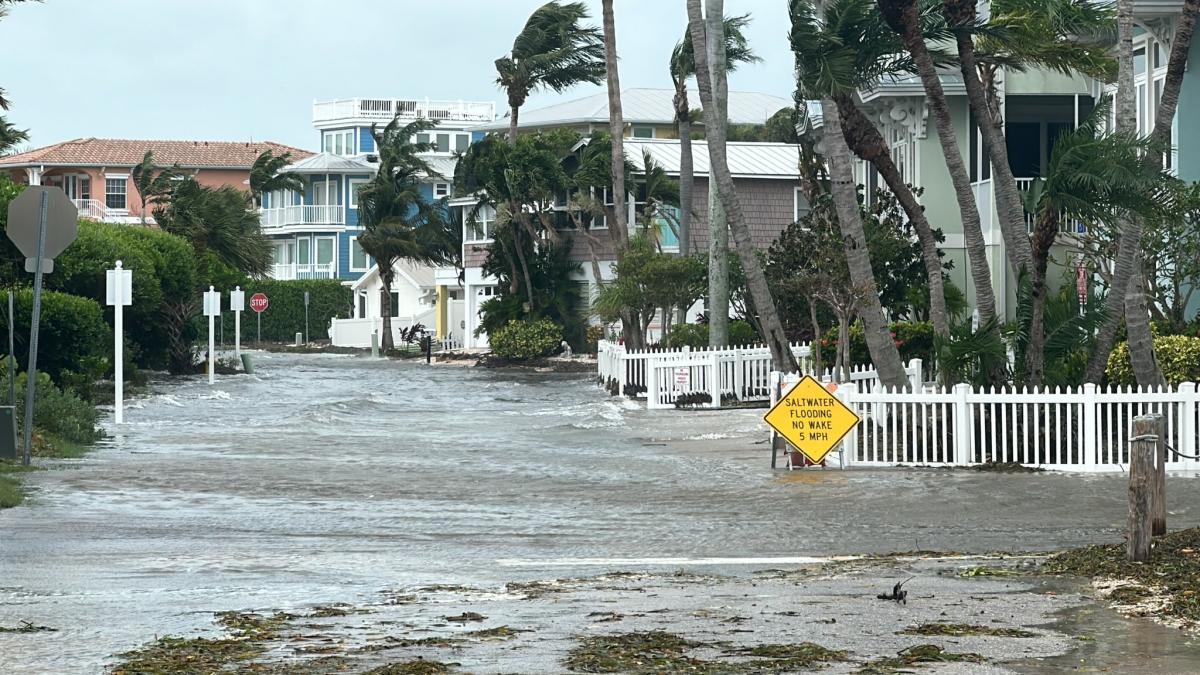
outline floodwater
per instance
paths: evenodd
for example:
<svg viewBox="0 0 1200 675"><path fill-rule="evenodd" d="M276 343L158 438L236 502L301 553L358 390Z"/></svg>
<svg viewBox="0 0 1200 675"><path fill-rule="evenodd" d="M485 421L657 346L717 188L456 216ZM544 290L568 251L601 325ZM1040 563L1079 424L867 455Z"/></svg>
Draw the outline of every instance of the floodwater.
<svg viewBox="0 0 1200 675"><path fill-rule="evenodd" d="M26 506L0 512L0 626L29 621L59 630L35 635L0 635L0 673L82 673L102 671L113 655L160 635L208 626L215 611L258 608L285 609L371 597L383 588L422 583L486 584L614 569L673 569L695 565L723 573L810 556L929 549L974 552L1043 550L1120 539L1125 517L1125 476L1003 475L939 470L772 472L760 410L647 413L640 404L609 397L584 376L504 372L340 356L256 354L257 375L163 382L127 408L125 425L86 459L56 463L29 479L34 492ZM1181 477L1170 481L1171 526L1200 525L1200 479Z"/></svg>

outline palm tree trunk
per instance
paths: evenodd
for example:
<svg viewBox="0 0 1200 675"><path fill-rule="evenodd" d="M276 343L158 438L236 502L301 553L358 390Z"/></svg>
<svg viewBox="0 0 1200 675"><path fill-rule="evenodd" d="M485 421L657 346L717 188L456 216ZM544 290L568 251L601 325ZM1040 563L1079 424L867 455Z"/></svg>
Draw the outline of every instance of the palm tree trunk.
<svg viewBox="0 0 1200 675"><path fill-rule="evenodd" d="M1049 252L1059 231L1059 220L1057 211L1053 209L1045 209L1039 214L1033 237L1031 281L1031 300L1029 333L1025 350L1026 383L1030 386L1041 386L1044 380L1044 351L1045 341L1044 318L1047 295L1046 280Z"/></svg>
<svg viewBox="0 0 1200 675"><path fill-rule="evenodd" d="M679 188L680 202L679 235L680 255L686 257L690 255L691 241L691 223L694 181L693 150L691 140L691 131L690 110L685 83L681 86L677 86L674 101L677 128L680 139L680 175Z"/></svg>
<svg viewBox="0 0 1200 675"><path fill-rule="evenodd" d="M520 106L514 104L511 108L508 138L508 142L510 146L515 146L518 132L518 123Z"/></svg>
<svg viewBox="0 0 1200 675"><path fill-rule="evenodd" d="M385 353L394 349L394 343L391 328L391 289L392 279L390 274L383 274L383 267L380 265L380 278L382 284L380 302L381 330L381 349Z"/></svg>
<svg viewBox="0 0 1200 675"><path fill-rule="evenodd" d="M991 105L987 91L979 78L973 40L969 32L964 29L955 31L961 70L970 105L978 122L984 149L989 155L992 168L992 180L1001 231L1010 265L1017 275L1022 268L1028 268L1032 262L1032 251L1025 221L1024 210L1008 158L1006 141L999 111ZM976 14L976 0L946 0L947 17L960 18L965 22L973 21Z"/></svg>
<svg viewBox="0 0 1200 675"><path fill-rule="evenodd" d="M883 313L867 246L853 174L851 155L842 132L841 117L835 102L827 98L822 101L825 134L826 158L829 169L831 192L837 212L851 283L862 292L863 297L860 315L863 319L865 339L880 382L887 387L905 388L908 384L907 374ZM848 333L838 335L841 340L849 341Z"/></svg>
<svg viewBox="0 0 1200 675"><path fill-rule="evenodd" d="M807 303L809 307L809 316L813 331L813 339L811 343L812 373L819 378L822 371L822 361L821 346L822 332L818 316L816 300L814 296L807 297Z"/></svg>
<svg viewBox="0 0 1200 675"><path fill-rule="evenodd" d="M526 291L527 305L527 311L530 316L535 315L539 309L535 297L535 289L532 283L530 270L526 255L522 244L519 240L519 232L514 247L516 252L523 278Z"/></svg>
<svg viewBox="0 0 1200 675"><path fill-rule="evenodd" d="M777 371L796 372L797 365L781 323L756 249L744 217L744 213L728 166L723 137L724 128L714 106L711 78L708 63L704 24L699 0L687 0L690 34L692 38L697 80L704 112L706 129L710 130L708 146L710 162L710 180L716 180L719 195L727 213L730 231L747 279L747 289L758 315L764 339L771 351L773 366ZM722 136L717 143L710 135L713 131Z"/></svg>
<svg viewBox="0 0 1200 675"><path fill-rule="evenodd" d="M930 317L936 335L946 338L949 334L949 318L946 306L942 263L938 251L937 243L924 211L893 160L889 147L876 127L857 106L849 94L843 94L834 97L843 120L843 136L853 152L860 158L874 165L891 191L896 197L917 234L928 279L930 302Z"/></svg>
<svg viewBox="0 0 1200 675"><path fill-rule="evenodd" d="M729 344L730 298L729 275L729 233L726 213L710 172L710 179L708 184L709 200L709 345L717 348ZM727 109L727 69L725 48L723 0L705 0L706 44L716 122L721 125L720 131L708 128L706 134L707 144L719 143L723 146L720 151L725 152L725 130L728 118Z"/></svg>
<svg viewBox="0 0 1200 675"><path fill-rule="evenodd" d="M990 321L996 314L995 298L980 217L967 170L957 140L954 124L936 67L925 43L919 20L918 8L915 0L877 0L890 27L902 37L906 48L913 57L926 94L926 102L933 114L939 139L954 189L962 221L965 248L967 252L971 276L975 289L976 305L983 323Z"/></svg>
<svg viewBox="0 0 1200 675"><path fill-rule="evenodd" d="M1105 318L1098 331L1086 374L1086 381L1099 382L1103 378L1121 319L1128 313L1127 290L1138 262L1141 233L1141 222L1132 219L1122 224L1109 292L1105 302ZM1163 146L1168 145L1195 27L1200 0L1185 0L1176 28L1168 61L1167 71L1151 137L1154 141ZM1118 125L1134 118L1134 114L1123 108L1135 106L1133 98L1132 47L1133 5L1123 0L1118 3L1118 94L1116 104ZM1144 354L1138 358L1142 366L1149 366ZM1145 342L1145 335L1136 341L1140 349ZM1136 330L1141 330L1141 322L1135 319ZM1131 93L1123 97L1122 87ZM1131 339L1131 363L1134 344ZM1140 305L1144 312L1144 295ZM1161 167L1162 156L1157 159ZM1135 311L1138 303L1135 298Z"/></svg>

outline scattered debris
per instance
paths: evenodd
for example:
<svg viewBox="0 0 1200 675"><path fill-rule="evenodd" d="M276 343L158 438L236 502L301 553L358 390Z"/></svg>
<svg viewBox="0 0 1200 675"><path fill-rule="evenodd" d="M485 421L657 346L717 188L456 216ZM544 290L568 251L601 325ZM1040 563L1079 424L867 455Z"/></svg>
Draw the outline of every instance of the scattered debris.
<svg viewBox="0 0 1200 675"><path fill-rule="evenodd" d="M877 599L894 601L900 604L906 604L906 599L909 591L901 589L903 585L916 577L910 577L895 584L890 594L886 593L877 595Z"/></svg>
<svg viewBox="0 0 1200 675"><path fill-rule="evenodd" d="M601 610L587 614L587 618L593 618L594 621L598 623L607 622L615 622L623 620L625 616L619 613L610 611L601 612Z"/></svg>
<svg viewBox="0 0 1200 675"><path fill-rule="evenodd" d="M571 651L566 663L570 670L589 673L699 673L705 675L739 675L745 673L792 673L817 668L826 663L846 660L846 652L830 650L814 643L778 644L726 649L721 660L703 659L687 654L688 650L713 647L717 645L694 641L663 631L584 637L580 646ZM745 660L735 660L730 657L753 657Z"/></svg>
<svg viewBox="0 0 1200 675"><path fill-rule="evenodd" d="M950 636L954 637L971 636L983 636L1025 638L1037 637L1038 634L1021 629L941 622L936 622L911 626L898 633L905 635L938 636Z"/></svg>
<svg viewBox="0 0 1200 675"><path fill-rule="evenodd" d="M1025 575L1026 573L1020 570L1009 568L986 566L977 566L963 569L958 572L957 576L970 578L979 577L1012 577Z"/></svg>
<svg viewBox="0 0 1200 675"><path fill-rule="evenodd" d="M865 675L880 675L912 672L908 669L917 664L947 662L970 662L979 663L985 661L982 656L972 653L954 653L945 651L942 647L930 644L909 647L901 651L894 657L887 657L868 662L856 672Z"/></svg>
<svg viewBox="0 0 1200 675"><path fill-rule="evenodd" d="M56 632L57 629L46 626L36 625L28 621L21 621L19 626L15 627L0 626L0 633L22 633L20 634L43 632Z"/></svg>
<svg viewBox="0 0 1200 675"><path fill-rule="evenodd" d="M493 628L471 631L464 633L466 637L485 639L509 639L514 637L520 633L533 632L528 629L517 629L504 625Z"/></svg>
<svg viewBox="0 0 1200 675"><path fill-rule="evenodd" d="M481 622L487 619L487 617L475 612L465 612L459 615L444 617L444 620L457 623L476 622Z"/></svg>
<svg viewBox="0 0 1200 675"><path fill-rule="evenodd" d="M1035 473L1044 472L1045 468L1027 466L1018 462L1005 462L989 461L981 464L970 466L969 469L975 471L1005 473Z"/></svg>
<svg viewBox="0 0 1200 675"><path fill-rule="evenodd" d="M437 675L450 672L450 664L427 660L419 657L415 660L406 662L389 664L368 671L363 675Z"/></svg>

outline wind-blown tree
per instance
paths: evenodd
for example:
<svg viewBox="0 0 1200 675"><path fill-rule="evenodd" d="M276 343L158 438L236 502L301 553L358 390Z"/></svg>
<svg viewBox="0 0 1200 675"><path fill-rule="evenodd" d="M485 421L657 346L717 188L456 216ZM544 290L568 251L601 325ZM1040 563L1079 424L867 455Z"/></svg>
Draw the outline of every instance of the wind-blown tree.
<svg viewBox="0 0 1200 675"><path fill-rule="evenodd" d="M686 30L683 39L674 46L670 59L669 70L675 91L673 101L676 128L680 141L680 199L684 206L681 210L679 228L681 257L690 255L691 209L694 184L694 166L691 130L693 111L688 97L687 82L696 72L690 35ZM743 31L750 21L750 14L724 18L723 34L725 41L725 66L730 72L735 71L739 64L757 62L761 60L751 49Z"/></svg>
<svg viewBox="0 0 1200 675"><path fill-rule="evenodd" d="M179 181L183 179L183 175L178 171L178 164L170 168L161 169L155 164L152 150L147 150L144 155L142 161L131 169L131 177L135 188L142 202L142 207L140 217L142 226L146 224L146 216L148 211L169 199Z"/></svg>
<svg viewBox="0 0 1200 675"><path fill-rule="evenodd" d="M752 239L728 164L723 138L713 139L713 133L723 134L724 126L715 103L709 66L704 20L699 0L687 0L689 31L692 38L697 81L704 113L705 126L709 137L710 179L717 182L719 198L725 209L737 253L745 272L747 289L758 315L758 324L762 330L762 336L771 350L773 367L781 372L796 372L798 368L778 315L756 248Z"/></svg>
<svg viewBox="0 0 1200 675"><path fill-rule="evenodd" d="M1156 219L1179 216L1171 213L1177 181L1158 169L1151 169L1142 158L1155 150L1147 139L1138 138L1132 129L1108 135L1101 132L1110 107L1104 102L1077 129L1059 136L1049 158L1046 177L1035 181L1027 196L1030 211L1036 215L1032 243L1033 262L1029 282L1029 315L1027 342L1024 352L1025 376L1028 384L1035 386L1043 384L1045 369L1044 348L1045 342L1044 317L1047 297L1046 278L1050 249L1064 224L1077 220L1087 223L1109 223L1128 213L1139 219Z"/></svg>
<svg viewBox="0 0 1200 675"><path fill-rule="evenodd" d="M726 211L710 172L708 184L709 248L709 264L707 309L710 346L719 347L729 344L730 305L731 301L729 253L729 231ZM706 35L705 45L711 88L713 114L711 118L719 128L706 128L706 145L719 144L721 153L725 154L728 123L728 93L724 27L724 0L705 0L704 26Z"/></svg>
<svg viewBox="0 0 1200 675"><path fill-rule="evenodd" d="M916 196L892 158L891 149L873 122L855 103L856 91L876 85L885 75L911 72L914 68L911 58L899 38L882 20L872 0L840 0L827 4L825 22L817 23L811 2L801 1L791 2L792 28L790 38L795 57L798 92L802 98L815 99L830 97L840 110L845 141L856 155L878 171L912 223L921 244L928 281L930 316L937 336L949 336L949 317L946 307L942 265L935 235Z"/></svg>
<svg viewBox="0 0 1200 675"><path fill-rule="evenodd" d="M169 199L162 202L153 212L161 230L184 237L191 243L199 258L210 254L223 265L248 276L262 276L268 271L271 261L271 247L260 226L258 214L247 209L245 193L231 186L213 188L201 185L193 179L185 178L176 182Z"/></svg>
<svg viewBox="0 0 1200 675"><path fill-rule="evenodd" d="M680 183L669 176L664 168L656 162L648 151L643 151L641 166L636 167L635 185L634 189L643 202L641 208L635 213L636 223L640 229L649 231L648 235L660 252L662 252L662 234L653 230L659 220L664 221L678 239L679 233L679 223L671 209L680 210Z"/></svg>
<svg viewBox="0 0 1200 675"><path fill-rule="evenodd" d="M0 116L0 156L7 154L19 144L29 141L28 130L18 129L9 122L2 116Z"/></svg>
<svg viewBox="0 0 1200 675"><path fill-rule="evenodd" d="M249 177L250 196L255 208L262 207L262 196L266 193L284 190L302 192L305 187L303 179L299 174L283 171L291 162L292 155L289 151L276 155L273 150L268 149L259 154L256 158L250 170Z"/></svg>
<svg viewBox="0 0 1200 675"><path fill-rule="evenodd" d="M996 325L989 320L996 316L996 304L986 247L978 208L965 162L958 144L955 123L949 108L933 53L927 45L919 0L876 0L882 14L889 27L900 36L912 59L926 94L926 103L931 113L952 183L962 222L965 249L968 257L970 274L975 290L976 304L983 326Z"/></svg>
<svg viewBox="0 0 1200 675"><path fill-rule="evenodd" d="M1153 351L1153 340L1145 320L1145 296L1135 287L1141 276L1142 223L1134 217L1120 223L1118 248L1113 269L1112 281L1105 302L1105 318L1099 329L1086 374L1087 382L1099 382L1103 377L1121 319L1125 317L1128 328L1131 313L1134 318L1129 341L1131 361L1140 384L1152 384L1162 378ZM1151 136L1154 145L1158 148L1169 148L1171 133L1200 4L1200 0L1185 0L1178 19L1168 59L1167 70ZM1128 124L1133 118L1132 28L1133 5L1126 0L1118 2L1118 25L1119 39L1117 117L1119 125ZM1161 167L1163 159L1161 154L1156 153L1146 158ZM1132 283L1134 287L1132 313L1126 295Z"/></svg>
<svg viewBox="0 0 1200 675"><path fill-rule="evenodd" d="M414 142L415 135L435 127L436 123L421 119L404 125L398 115L382 129L372 129L380 160L378 173L359 192L360 220L364 229L358 240L363 250L375 260L381 282L382 349L394 349L391 327L391 290L394 279L394 265L401 260L433 265L456 262L455 227L448 218L446 200L429 201L421 195L422 183L440 177L420 154L434 150L432 143Z"/></svg>
<svg viewBox="0 0 1200 675"><path fill-rule="evenodd" d="M590 17L582 2L561 3L556 0L547 3L533 12L516 38L509 54L494 61L498 76L496 82L506 93L510 108L509 143L515 145L520 110L530 93L545 88L560 93L578 83L600 84L605 76L603 39L599 30L580 23Z"/></svg>

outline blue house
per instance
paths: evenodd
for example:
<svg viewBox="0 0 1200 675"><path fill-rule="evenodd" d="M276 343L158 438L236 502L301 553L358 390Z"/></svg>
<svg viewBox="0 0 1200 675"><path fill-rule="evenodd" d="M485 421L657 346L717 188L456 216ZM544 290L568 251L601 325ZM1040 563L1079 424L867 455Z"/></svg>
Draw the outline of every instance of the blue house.
<svg viewBox="0 0 1200 675"><path fill-rule="evenodd" d="M482 135L467 129L495 119L494 102L437 101L409 99L376 99L354 98L313 103L313 124L320 134L320 153L288 166L285 171L298 174L304 179L304 191L282 191L264 195L261 213L262 230L274 243L274 264L271 276L277 279L340 279L352 284L370 270L373 263L356 242L361 230L358 215L358 191L377 174L378 161L371 128L385 125L398 115L403 120L427 119L438 122L436 127L419 135L413 141L434 143L435 149L426 157L438 176L430 176L422 192L429 201L450 196L456 156Z"/></svg>

